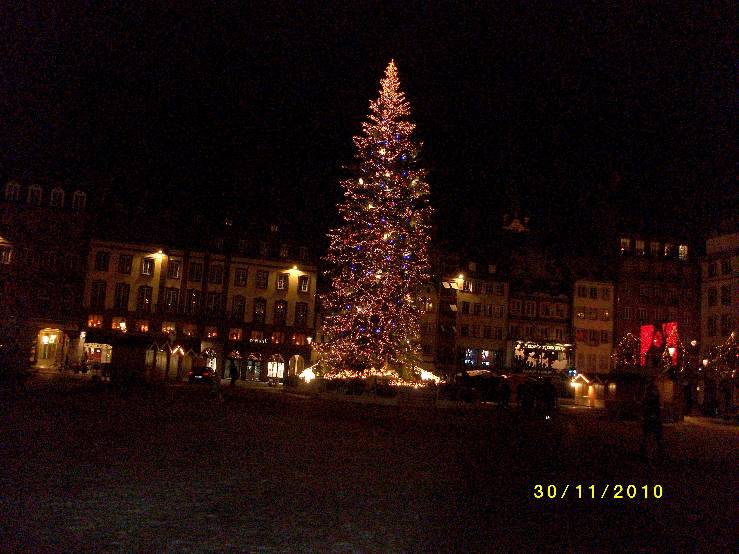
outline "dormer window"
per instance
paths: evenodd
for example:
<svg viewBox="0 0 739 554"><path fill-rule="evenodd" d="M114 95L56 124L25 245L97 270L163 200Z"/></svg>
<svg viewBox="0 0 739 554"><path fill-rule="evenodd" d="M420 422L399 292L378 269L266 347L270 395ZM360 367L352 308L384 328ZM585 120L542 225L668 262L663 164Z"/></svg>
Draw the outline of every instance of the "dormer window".
<svg viewBox="0 0 739 554"><path fill-rule="evenodd" d="M50 200L50 206L52 207L63 208L64 204L64 190L60 188L55 188L51 191Z"/></svg>
<svg viewBox="0 0 739 554"><path fill-rule="evenodd" d="M75 191L73 195L72 204L72 209L79 211L83 211L86 206L86 193L79 191Z"/></svg>
<svg viewBox="0 0 739 554"><path fill-rule="evenodd" d="M33 205L37 206L41 204L41 186L33 184L29 187L27 195L27 203Z"/></svg>
<svg viewBox="0 0 739 554"><path fill-rule="evenodd" d="M15 202L19 201L20 195L20 186L16 181L11 181L6 184L5 191L5 200Z"/></svg>

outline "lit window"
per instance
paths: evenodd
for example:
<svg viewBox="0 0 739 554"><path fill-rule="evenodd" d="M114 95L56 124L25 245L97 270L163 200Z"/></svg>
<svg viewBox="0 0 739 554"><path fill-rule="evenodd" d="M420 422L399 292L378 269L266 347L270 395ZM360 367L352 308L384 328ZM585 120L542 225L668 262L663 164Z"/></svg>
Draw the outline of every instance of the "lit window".
<svg viewBox="0 0 739 554"><path fill-rule="evenodd" d="M277 290L287 290L289 281L289 274L285 273L280 273L277 277L277 282L276 286Z"/></svg>
<svg viewBox="0 0 739 554"><path fill-rule="evenodd" d="M210 326L205 328L205 333L207 338L217 338L218 336L218 331L216 327Z"/></svg>
<svg viewBox="0 0 739 554"><path fill-rule="evenodd" d="M310 278L308 275L304 275L299 277L299 292L304 293L305 293L309 292L310 282Z"/></svg>
<svg viewBox="0 0 739 554"><path fill-rule="evenodd" d="M268 289L268 280L269 272L262 270L257 270L255 282L256 282L256 287L260 289Z"/></svg>
<svg viewBox="0 0 739 554"><path fill-rule="evenodd" d="M688 259L688 246L686 245L679 245L678 250L678 256L680 260L684 261Z"/></svg>
<svg viewBox="0 0 739 554"><path fill-rule="evenodd" d="M622 252L626 252L630 251L631 247L631 240L628 238L624 237L620 239L620 244L621 250Z"/></svg>
<svg viewBox="0 0 739 554"><path fill-rule="evenodd" d="M167 334L175 334L176 332L176 327L174 322L163 322L162 325L162 333Z"/></svg>
<svg viewBox="0 0 739 554"><path fill-rule="evenodd" d="M252 330L250 334L250 341L253 342L264 342L264 331L258 330Z"/></svg>
<svg viewBox="0 0 739 554"><path fill-rule="evenodd" d="M111 328L114 330L118 330L122 332L127 332L127 324L125 318L119 317L113 317Z"/></svg>
<svg viewBox="0 0 739 554"><path fill-rule="evenodd" d="M635 245L635 251L637 255L644 255L645 253L645 241L643 240L636 240Z"/></svg>
<svg viewBox="0 0 739 554"><path fill-rule="evenodd" d="M154 259L147 257L142 259L141 275L147 275L149 276L153 275L154 269Z"/></svg>
<svg viewBox="0 0 739 554"><path fill-rule="evenodd" d="M477 366L477 349L466 349L465 351L464 364L467 366Z"/></svg>
<svg viewBox="0 0 739 554"><path fill-rule="evenodd" d="M285 333L282 331L273 331L271 337L271 342L274 344L283 344L285 341Z"/></svg>
<svg viewBox="0 0 739 554"><path fill-rule="evenodd" d="M242 337L242 329L240 328L231 328L229 332L229 340L234 341L240 341Z"/></svg>
<svg viewBox="0 0 739 554"><path fill-rule="evenodd" d="M149 322L147 321L139 321L137 324L138 331L141 333L147 333L149 330Z"/></svg>

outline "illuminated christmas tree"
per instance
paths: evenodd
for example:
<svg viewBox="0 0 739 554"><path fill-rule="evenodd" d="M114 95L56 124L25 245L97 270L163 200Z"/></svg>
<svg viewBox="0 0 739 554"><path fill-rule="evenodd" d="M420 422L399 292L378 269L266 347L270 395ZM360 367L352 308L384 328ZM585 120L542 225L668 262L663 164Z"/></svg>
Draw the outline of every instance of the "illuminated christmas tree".
<svg viewBox="0 0 739 554"><path fill-rule="evenodd" d="M425 180L426 171L419 166L420 144L411 138L415 125L409 121L410 107L400 87L395 64L391 61L382 80L379 98L370 102L370 116L362 126L362 135L354 137L357 163L354 176L342 182L345 199L338 207L343 223L329 232L329 247L326 259L333 289L322 298L325 311L324 328L325 343L320 348L323 359L334 370L361 370L386 367L407 375L415 366L419 353L419 323L420 309L416 293L428 277L428 253L430 216L429 187Z"/></svg>

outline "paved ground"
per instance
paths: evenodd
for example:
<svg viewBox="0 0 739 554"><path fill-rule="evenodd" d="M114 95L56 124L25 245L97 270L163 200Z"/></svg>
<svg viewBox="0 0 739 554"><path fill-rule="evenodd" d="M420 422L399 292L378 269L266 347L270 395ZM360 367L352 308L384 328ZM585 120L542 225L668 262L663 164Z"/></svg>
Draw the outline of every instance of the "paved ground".
<svg viewBox="0 0 739 554"><path fill-rule="evenodd" d="M212 400L206 387L177 386L122 395L81 383L74 386L40 386L21 399L3 400L0 409L0 514L0 544L9 551L337 552L554 550L730 551L736 544L736 455L739 437L736 427L684 424L665 427L668 461L646 464L638 460L639 427L635 424L610 422L589 411L568 410L554 421L520 417L516 411L422 408L358 404L241 388L222 402ZM650 499L612 499L615 484L649 486ZM565 499L534 498L536 484L556 484L558 498L569 483ZM576 484L588 498L591 484L596 485L598 499L577 499ZM653 485L662 485L662 499L652 499ZM599 497L606 484L610 487L605 499Z"/></svg>

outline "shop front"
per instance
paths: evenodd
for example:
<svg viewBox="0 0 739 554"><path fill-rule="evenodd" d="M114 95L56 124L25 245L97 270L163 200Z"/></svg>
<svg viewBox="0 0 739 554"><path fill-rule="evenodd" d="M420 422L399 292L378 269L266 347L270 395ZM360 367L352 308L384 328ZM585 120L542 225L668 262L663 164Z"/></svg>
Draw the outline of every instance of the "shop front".
<svg viewBox="0 0 739 554"><path fill-rule="evenodd" d="M573 363L572 355L573 351L571 344L555 343L541 343L534 341L519 341L512 342L512 358L511 365L512 369L529 373L546 374L564 373L572 367Z"/></svg>

